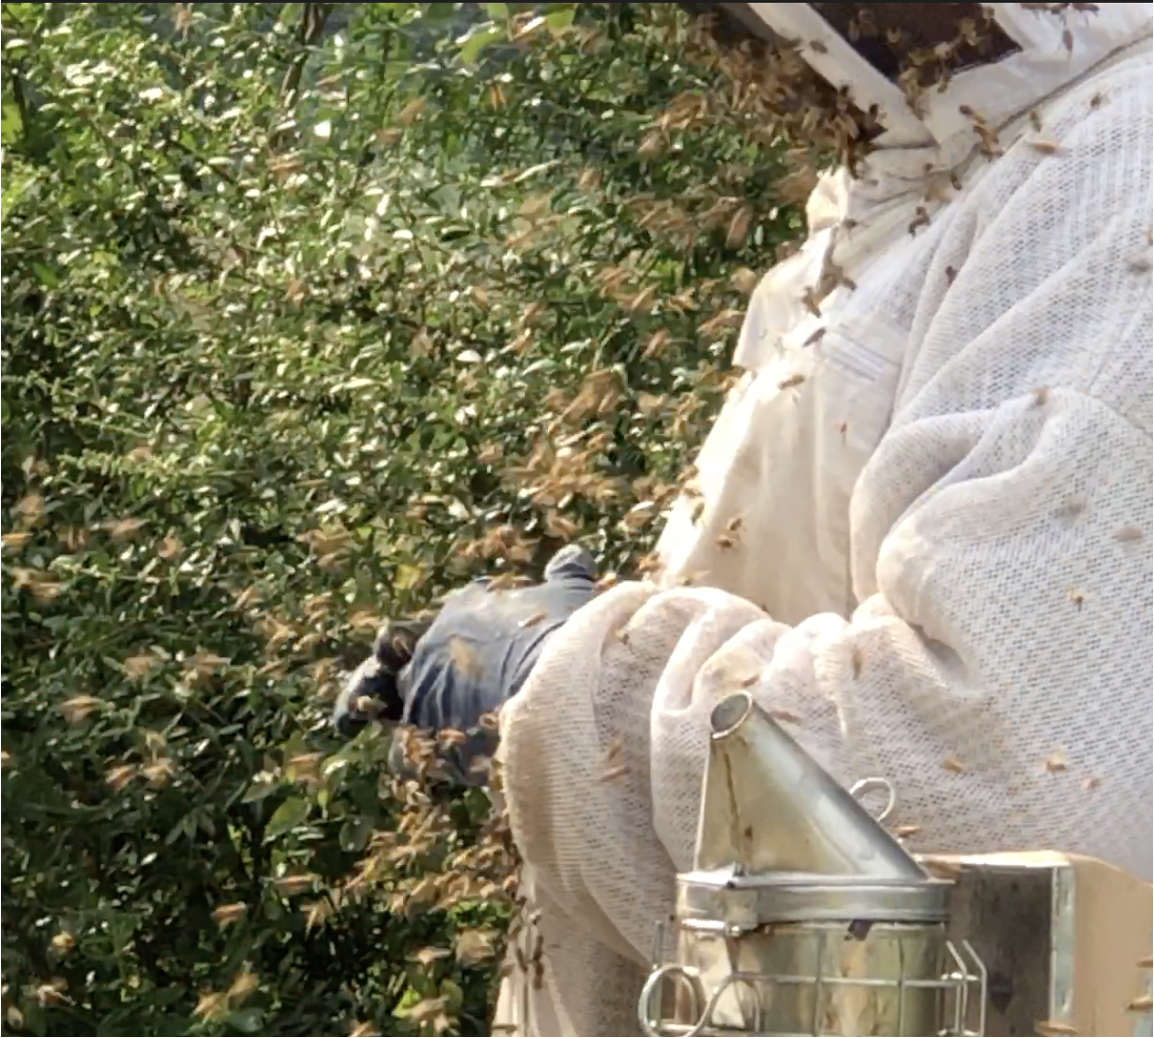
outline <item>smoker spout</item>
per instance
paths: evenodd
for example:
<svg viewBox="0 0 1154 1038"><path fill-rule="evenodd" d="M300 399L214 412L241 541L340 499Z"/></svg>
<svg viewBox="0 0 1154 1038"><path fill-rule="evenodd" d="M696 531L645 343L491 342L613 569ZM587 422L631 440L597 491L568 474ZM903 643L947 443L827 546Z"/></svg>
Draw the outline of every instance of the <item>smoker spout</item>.
<svg viewBox="0 0 1154 1038"><path fill-rule="evenodd" d="M790 872L897 880L926 879L926 874L906 851L744 691L727 697L714 708L711 718L712 732L695 858L695 869L708 870L736 866L747 873Z"/></svg>

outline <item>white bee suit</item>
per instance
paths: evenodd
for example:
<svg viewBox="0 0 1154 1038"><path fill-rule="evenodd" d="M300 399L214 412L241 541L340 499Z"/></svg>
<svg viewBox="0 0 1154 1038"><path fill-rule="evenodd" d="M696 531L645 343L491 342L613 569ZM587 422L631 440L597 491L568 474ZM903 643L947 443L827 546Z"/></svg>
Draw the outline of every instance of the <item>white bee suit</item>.
<svg viewBox="0 0 1154 1038"><path fill-rule="evenodd" d="M919 827L912 850L962 852L1044 848L1087 854L1151 879L1151 703L1152 323L1152 4L1103 4L1098 14L1070 14L1071 52L1062 17L991 3L1002 30L1022 49L997 64L958 74L916 121L888 85L805 4L752 4L783 37L823 42L812 61L895 129L853 182L842 173L824 179L809 204L810 237L800 253L768 273L753 297L734 361L747 370L698 457L704 512L692 498L675 507L659 547L668 572L663 585L624 584L585 607L553 638L524 688L501 715L506 796L545 950L540 984L508 980L497 1023L521 1006L520 1034L637 1035L636 1004L658 920L672 915L675 873L691 867L711 708L721 694L746 686L843 783L883 775L896 788L897 823ZM1001 158L983 156L966 106L997 128ZM823 292L818 315L803 301L826 272Z"/></svg>

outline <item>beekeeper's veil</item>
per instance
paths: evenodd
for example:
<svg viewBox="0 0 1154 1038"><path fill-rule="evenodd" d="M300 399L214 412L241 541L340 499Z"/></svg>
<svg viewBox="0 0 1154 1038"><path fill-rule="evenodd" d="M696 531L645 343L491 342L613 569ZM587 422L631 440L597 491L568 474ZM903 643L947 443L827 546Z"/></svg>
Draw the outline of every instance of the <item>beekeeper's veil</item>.
<svg viewBox="0 0 1154 1038"><path fill-rule="evenodd" d="M819 302L834 287L827 270L854 277L908 235L910 225L930 218L963 180L968 180L1030 128L1028 112L1051 101L1094 69L1110 63L1150 36L1154 4L803 4L685 4L701 25L723 22L711 35L732 53L739 53L741 37L764 40L773 51L767 60L726 62L727 71L762 83L760 108L751 108L751 89L740 92L747 119L760 111L792 148L787 160L809 151L806 161L819 160L814 143L846 160L867 157L850 171L845 165L817 180L805 206L810 239L803 253L769 272L753 301L733 361L739 367L757 371L764 359L762 346L775 340L793 317L779 312L777 300L794 299L809 286L817 286ZM913 45L890 43L888 76L862 54L881 49L897 23L926 19L926 14L894 14L896 8L933 8L947 34L961 33L945 44L925 37ZM877 39L872 47L854 27L867 21ZM668 530L663 542L668 549L677 533ZM961 46L968 33L978 46Z"/></svg>

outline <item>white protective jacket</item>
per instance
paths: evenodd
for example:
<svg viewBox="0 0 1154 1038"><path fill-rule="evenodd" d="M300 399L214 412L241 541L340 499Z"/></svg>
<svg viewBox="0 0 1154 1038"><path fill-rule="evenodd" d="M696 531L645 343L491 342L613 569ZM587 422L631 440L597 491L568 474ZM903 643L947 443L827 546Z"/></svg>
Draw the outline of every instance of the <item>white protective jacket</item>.
<svg viewBox="0 0 1154 1038"><path fill-rule="evenodd" d="M849 87L862 108L877 103L891 131L856 182L839 173L824 179L808 205L810 237L800 253L769 272L753 296L734 362L747 370L698 457L705 513L686 500L674 508L660 546L669 573L663 584L623 584L583 609L556 636L502 719L505 792L535 917L544 970L535 982L514 971L503 992L494 1034L638 1035L635 1006L658 920L672 915L675 873L691 867L711 707L723 693L747 686L841 782L882 775L897 791L896 823L919 827L913 851L979 852L1043 847L1095 856L1150 880L1152 833L1152 153L1151 3L1121 3L1069 17L1074 49L1066 50L1063 18L1010 4L987 4L1021 52L958 75L916 120L898 95L806 4L752 4L783 37L822 42L810 59L824 76ZM831 260L849 279L825 298L818 317L802 301ZM998 129L1002 157L983 157L966 106Z"/></svg>

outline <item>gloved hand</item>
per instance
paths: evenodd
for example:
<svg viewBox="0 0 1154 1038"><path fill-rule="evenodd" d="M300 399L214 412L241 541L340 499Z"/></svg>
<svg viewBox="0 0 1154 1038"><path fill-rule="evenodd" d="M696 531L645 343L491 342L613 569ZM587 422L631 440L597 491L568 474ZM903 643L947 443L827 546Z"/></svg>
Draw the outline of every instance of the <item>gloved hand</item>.
<svg viewBox="0 0 1154 1038"><path fill-rule="evenodd" d="M490 756L496 747L496 733L482 724L483 716L496 713L521 688L550 635L595 595L596 570L590 554L578 545L570 545L558 552L546 566L543 583L516 589L491 589L482 578L449 596L437 618L428 625L393 624L378 638L373 655L355 671L338 701L333 720L340 733L351 737L372 720L400 723L431 732L458 731L464 737L447 753L448 772L454 780L467 785L483 785L486 775L472 766L478 756ZM400 740L394 742L392 764L398 766L402 757Z"/></svg>
<svg viewBox="0 0 1154 1038"><path fill-rule="evenodd" d="M404 701L397 683L400 674L410 661L420 638L432 622L402 621L391 622L379 632L371 655L360 664L347 680L334 708L333 723L339 733L346 738L353 738L371 721L400 722L404 711Z"/></svg>

